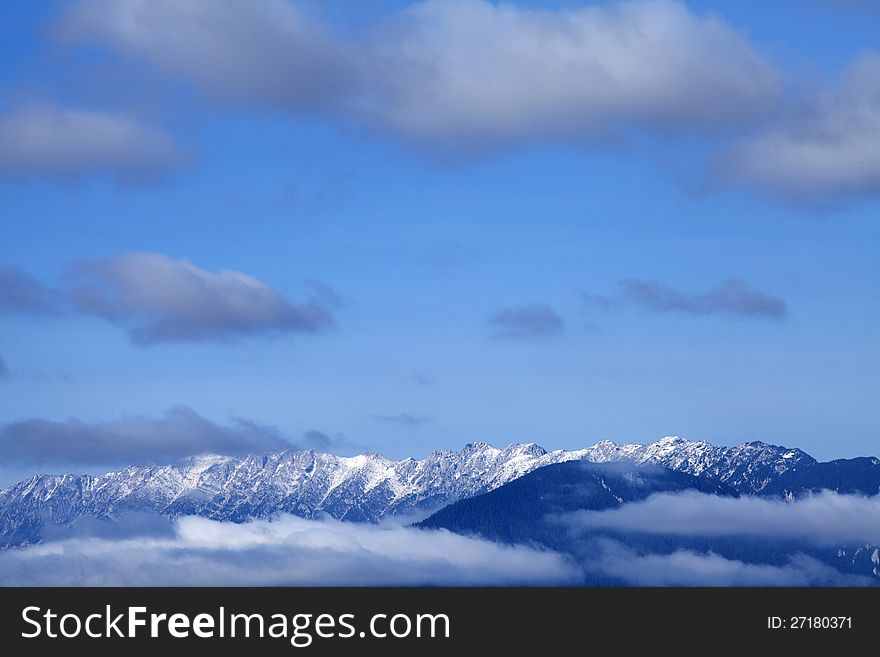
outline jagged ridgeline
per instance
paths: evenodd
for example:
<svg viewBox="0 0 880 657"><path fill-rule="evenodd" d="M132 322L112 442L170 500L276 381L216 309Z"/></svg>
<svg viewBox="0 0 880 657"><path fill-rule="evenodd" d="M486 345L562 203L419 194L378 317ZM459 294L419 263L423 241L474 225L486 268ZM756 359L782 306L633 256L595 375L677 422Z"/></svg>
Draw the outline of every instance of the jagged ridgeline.
<svg viewBox="0 0 880 657"><path fill-rule="evenodd" d="M570 461L650 463L716 483L742 494L793 496L821 488L875 495L880 485L880 462L870 458L819 463L801 450L753 442L730 448L671 437L646 445L618 445L607 440L582 450L549 452L534 444L512 445L503 450L484 443L469 444L460 452L436 451L425 458L393 461L376 454L342 457L310 451L286 451L242 457L197 456L175 465L131 467L99 476L69 475L38 475L0 491L0 546L9 547L40 542L51 527L72 525L84 519L113 519L131 512L151 512L173 517L190 514L234 523L288 512L306 518L330 517L347 521L376 522L389 515L420 514L496 489L543 466Z"/></svg>

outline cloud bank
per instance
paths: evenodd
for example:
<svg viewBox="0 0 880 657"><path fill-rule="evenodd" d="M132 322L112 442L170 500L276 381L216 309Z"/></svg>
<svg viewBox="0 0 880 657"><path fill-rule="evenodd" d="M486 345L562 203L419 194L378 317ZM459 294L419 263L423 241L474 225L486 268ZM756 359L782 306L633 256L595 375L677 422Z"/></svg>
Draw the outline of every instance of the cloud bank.
<svg viewBox="0 0 880 657"><path fill-rule="evenodd" d="M490 315L487 321L488 326L493 330L493 337L526 338L546 337L561 333L564 327L564 319L548 304L535 302L530 304L499 309Z"/></svg>
<svg viewBox="0 0 880 657"><path fill-rule="evenodd" d="M709 552L680 549L665 553L641 553L617 541L604 538L586 541L579 564L556 552L495 543L439 530L425 530L395 525L374 525L328 520L308 520L285 514L274 521L256 520L240 525L187 516L172 521L152 515L134 514L117 522L87 521L77 527L61 529L44 544L0 552L0 585L175 586L381 586L442 585L451 586L562 585L610 579L636 586L861 586L873 583L868 577L845 574L804 553L794 553L778 564L751 563Z"/></svg>
<svg viewBox="0 0 880 657"><path fill-rule="evenodd" d="M238 418L233 419L228 426L219 425L201 416L189 408L180 406L171 409L158 419L141 416L129 416L116 421L100 423L87 423L72 419L60 422L37 419L27 419L0 426L0 459L6 464L38 465L121 466L148 462L159 463L174 462L184 457L200 453L239 455L294 448L293 444L281 438L277 430Z"/></svg>
<svg viewBox="0 0 880 657"><path fill-rule="evenodd" d="M868 578L844 574L807 555L801 554L792 555L784 566L750 563L734 559L729 559L713 553L700 553L689 550L679 550L666 554L639 554L616 541L602 540L596 542L596 551L593 558L586 565L587 571L597 575L615 578L635 586L864 586L872 584Z"/></svg>
<svg viewBox="0 0 880 657"><path fill-rule="evenodd" d="M186 516L174 522L171 536L166 531L133 537L83 536L0 553L0 585L148 586L225 585L275 586L312 585L385 586L390 585L525 585L574 583L580 575L579 570L559 554L520 547L503 546L446 532L329 521L312 521L286 515L275 521L255 521L239 525Z"/></svg>
<svg viewBox="0 0 880 657"><path fill-rule="evenodd" d="M677 494L656 494L643 501L630 503L608 511L578 511L558 517L556 521L576 532L582 532L601 529L629 532L694 536L755 536L806 540L820 545L837 545L849 542L880 544L880 498L843 495L829 490L791 502L750 496L735 498L688 492Z"/></svg>
<svg viewBox="0 0 880 657"><path fill-rule="evenodd" d="M264 282L248 274L227 270L209 272L183 259L173 259L158 253L132 253L109 258L78 261L67 274L67 295L77 310L123 325L133 342L146 345L164 342L187 341L231 340L250 335L277 335L293 332L314 333L333 325L333 314L325 300L326 294L320 291L306 302L294 302Z"/></svg>
<svg viewBox="0 0 880 657"><path fill-rule="evenodd" d="M94 44L152 66L173 78L190 82L212 97L231 104L255 106L296 113L320 110L412 140L445 148L501 147L540 139L569 140L606 139L628 126L652 130L696 130L740 124L765 114L778 101L779 85L775 74L743 35L718 18L696 14L673 0L642 0L595 7L544 9L478 0L429 0L410 5L378 23L351 35L329 26L298 3L275 0L246 3L224 0L208 3L182 3L171 0L83 0L62 14L55 31L70 42Z"/></svg>
<svg viewBox="0 0 880 657"><path fill-rule="evenodd" d="M780 320L786 318L789 312L786 302L779 297L756 290L740 279L729 279L705 292L695 293L681 291L656 281L632 278L621 280L617 295L584 295L585 301L592 306L606 311L624 304L631 304L652 312L673 313L696 316L722 314L751 318Z"/></svg>
<svg viewBox="0 0 880 657"><path fill-rule="evenodd" d="M99 172L108 172L118 179L129 180L152 178L183 162L185 158L169 136L157 129L120 114L57 107L49 105L36 105L18 109L0 117L0 176L17 178L33 176L72 177Z"/></svg>

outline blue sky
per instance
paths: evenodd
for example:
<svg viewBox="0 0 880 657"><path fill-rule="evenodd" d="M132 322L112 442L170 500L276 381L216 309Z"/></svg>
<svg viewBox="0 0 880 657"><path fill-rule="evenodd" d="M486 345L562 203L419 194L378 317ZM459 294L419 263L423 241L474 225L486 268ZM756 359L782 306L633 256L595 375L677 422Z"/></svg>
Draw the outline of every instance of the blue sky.
<svg viewBox="0 0 880 657"><path fill-rule="evenodd" d="M500 444L532 440L548 448L574 448L602 440L647 442L669 433L726 445L754 439L796 446L824 459L875 453L878 428L880 245L877 198L880 193L880 15L869 3L793 2L481 3L265 3L193 5L86 2L2 4L3 56L0 62L0 267L0 417L7 451L22 423L45 419L47 430L116 426L123 441L126 423L186 406L215 428L243 420L299 445L311 431L333 452L375 451L400 458L480 440ZM6 456L5 478L44 467L50 456ZM639 24L648 43L620 44L619 30Z"/></svg>

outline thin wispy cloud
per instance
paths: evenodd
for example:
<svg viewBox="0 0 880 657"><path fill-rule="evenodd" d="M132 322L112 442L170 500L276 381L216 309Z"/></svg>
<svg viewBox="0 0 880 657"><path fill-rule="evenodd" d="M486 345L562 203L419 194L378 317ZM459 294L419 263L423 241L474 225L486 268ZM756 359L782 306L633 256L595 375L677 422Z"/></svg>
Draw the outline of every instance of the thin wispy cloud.
<svg viewBox="0 0 880 657"><path fill-rule="evenodd" d="M191 82L215 99L235 105L254 105L297 112L334 109L346 102L355 89L357 53L344 39L306 10L301 3L276 0L245 2L222 0L211 2L178 2L174 0L85 0L66 8L53 31L62 40L97 44L117 54L150 64L170 77Z"/></svg>
<svg viewBox="0 0 880 657"><path fill-rule="evenodd" d="M422 255L423 261L428 265L439 268L450 268L471 265L485 258L485 253L479 247L453 239L447 239L436 243L427 248Z"/></svg>
<svg viewBox="0 0 880 657"><path fill-rule="evenodd" d="M810 4L822 6L833 11L835 13L840 12L847 13L864 12L870 15L880 12L880 8L874 0L810 0Z"/></svg>
<svg viewBox="0 0 880 657"><path fill-rule="evenodd" d="M348 440L345 435L339 433L331 435L316 429L312 429L303 433L300 439L296 441L295 448L305 450L311 450L316 452L337 454L342 453L352 453L363 451L363 446L359 445Z"/></svg>
<svg viewBox="0 0 880 657"><path fill-rule="evenodd" d="M38 419L25 419L0 426L0 460L7 464L67 466L123 466L146 463L166 464L188 456L203 453L238 455L268 452L293 448L292 444L281 437L277 429L239 418L232 419L228 425L221 425L201 416L191 409L181 406L170 409L163 417L128 416L116 421L90 423L72 419L57 421Z"/></svg>
<svg viewBox="0 0 880 657"><path fill-rule="evenodd" d="M584 301L593 308L607 311L626 305L632 305L651 312L680 314L696 316L717 315L731 315L759 319L785 320L789 313L787 304L782 298L754 289L740 279L729 279L704 292L692 292L679 290L658 281L632 278L620 281L617 292L610 295L588 293L583 295Z"/></svg>
<svg viewBox="0 0 880 657"><path fill-rule="evenodd" d="M155 178L170 169L185 163L186 157L169 136L159 129L144 124L133 118L114 113L57 107L50 105L31 105L0 116L0 177L24 178L29 177L46 177L67 178L96 173L108 173L120 180L128 181Z"/></svg>
<svg viewBox="0 0 880 657"><path fill-rule="evenodd" d="M836 88L821 91L810 101L794 109L780 122L768 130L735 145L721 165L725 175L734 180L793 201L833 203L845 198L880 195L880 52L870 52L861 56L847 68Z"/></svg>
<svg viewBox="0 0 880 657"><path fill-rule="evenodd" d="M309 449L322 452L326 452L330 450L334 443L330 436L318 430L309 430L303 434L302 444Z"/></svg>
<svg viewBox="0 0 880 657"><path fill-rule="evenodd" d="M78 261L67 273L67 293L74 307L81 312L106 319L125 328L133 342L144 345L165 342L227 341L252 335L278 335L288 333L315 333L330 327L334 323L333 307L337 300L327 303L330 288L322 287L308 301L298 302L289 299L263 281L244 273L230 270L207 271L183 259L175 259L156 253L133 253L110 258Z"/></svg>
<svg viewBox="0 0 880 657"><path fill-rule="evenodd" d="M487 320L487 325L492 331L492 337L501 338L537 338L554 336L562 332L565 323L562 317L549 305L544 303L535 302L529 304L499 309L491 314Z"/></svg>
<svg viewBox="0 0 880 657"><path fill-rule="evenodd" d="M412 381L421 387L425 388L429 388L434 386L437 382L435 378L426 374L422 372L417 371L412 374Z"/></svg>
<svg viewBox="0 0 880 657"><path fill-rule="evenodd" d="M416 427L433 423L436 421L432 416L415 413L400 413L396 414L375 414L371 417L376 421L388 424L396 424L409 427Z"/></svg>
<svg viewBox="0 0 880 657"><path fill-rule="evenodd" d="M60 311L62 307L62 298L55 290L45 285L29 273L17 267L7 266L0 266L0 314L26 314L39 315L54 314Z"/></svg>
<svg viewBox="0 0 880 657"><path fill-rule="evenodd" d="M10 378L10 371L6 363L2 357L0 357L0 383Z"/></svg>
<svg viewBox="0 0 880 657"><path fill-rule="evenodd" d="M176 586L213 585L289 586L298 585L342 586L437 585L539 585L576 583L580 572L568 559L556 553L515 546L504 546L447 532L336 521L314 521L284 515L274 521L255 521L244 524L223 523L187 516L174 522L170 531L161 526L140 525L140 535L132 536L130 531L121 531L119 537L112 537L112 526L101 535L55 540L42 545L0 552L0 585Z"/></svg>

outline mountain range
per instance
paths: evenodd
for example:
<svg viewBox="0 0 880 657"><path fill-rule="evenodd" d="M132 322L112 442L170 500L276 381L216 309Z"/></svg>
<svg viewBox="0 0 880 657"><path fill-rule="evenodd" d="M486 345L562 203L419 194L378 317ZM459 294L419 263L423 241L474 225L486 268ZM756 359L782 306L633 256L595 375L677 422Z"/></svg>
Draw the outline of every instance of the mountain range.
<svg viewBox="0 0 880 657"><path fill-rule="evenodd" d="M428 529L445 529L455 533L513 545L527 545L564 554L582 568L584 585L628 585L637 574L627 566L627 576L609 575L600 565L608 552L620 553L635 564L639 556L664 556L674 562L691 554L738 563L785 568L794 554L800 559L808 558L833 570L825 572L818 568L816 584L825 585L839 577L852 576L851 582L880 584L880 547L870 543L853 544L804 540L799 538L745 533L713 535L650 531L638 521L615 528L579 525L576 519L579 513L615 510L661 493L701 493L726 497L741 497L730 485L656 465L627 462L593 463L580 461L555 464L538 469L490 492L447 505L416 525Z"/></svg>
<svg viewBox="0 0 880 657"><path fill-rule="evenodd" d="M732 493L791 497L822 488L873 495L880 489L880 461L869 458L820 463L801 450L754 442L728 447L670 436L649 444L616 444L607 440L583 449L547 451L533 443L511 445L502 450L485 443L469 443L459 453L441 449L422 459L390 460L376 454L343 457L311 451L292 450L241 457L200 455L174 465L135 466L102 475L36 475L0 491L0 548L38 543L53 526L71 526L85 519L111 520L131 512L151 512L171 517L196 515L222 521L242 522L252 518L266 518L284 512L308 518L330 517L347 521L376 522L389 516L413 515L416 519L454 502L492 491L539 468L571 461L602 463L623 461L655 465L717 485Z"/></svg>

